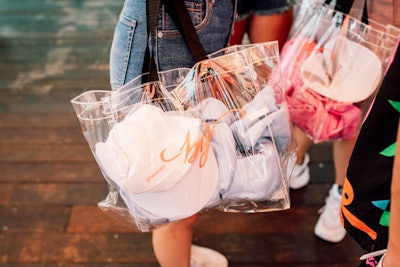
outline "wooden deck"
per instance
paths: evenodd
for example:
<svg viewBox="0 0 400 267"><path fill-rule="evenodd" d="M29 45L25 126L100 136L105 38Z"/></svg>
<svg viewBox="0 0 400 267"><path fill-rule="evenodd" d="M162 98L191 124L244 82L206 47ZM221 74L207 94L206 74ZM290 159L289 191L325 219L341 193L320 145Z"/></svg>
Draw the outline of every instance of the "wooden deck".
<svg viewBox="0 0 400 267"><path fill-rule="evenodd" d="M52 267L59 266L82 267L158 267L152 252L151 234L131 230L111 219L97 208L97 202L103 200L107 193L107 186L94 160L69 101L80 92L92 89L109 89L108 56L114 26L123 1L91 0L0 0L0 267ZM317 211L323 204L333 178L331 147L328 143L311 147L311 183L307 188L291 192L292 208L286 211L258 214L229 214L216 211L205 212L196 224L194 243L214 248L225 254L229 259L231 267L304 267L308 266L329 267L357 266L358 258L362 253L357 244L349 237L339 244L330 244L320 240L313 235L313 228L318 216Z"/></svg>

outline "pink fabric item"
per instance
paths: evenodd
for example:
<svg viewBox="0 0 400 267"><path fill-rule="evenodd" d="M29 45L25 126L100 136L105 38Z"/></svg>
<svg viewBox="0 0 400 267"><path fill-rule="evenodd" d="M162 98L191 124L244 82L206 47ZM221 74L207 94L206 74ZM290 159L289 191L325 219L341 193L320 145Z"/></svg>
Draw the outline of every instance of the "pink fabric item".
<svg viewBox="0 0 400 267"><path fill-rule="evenodd" d="M361 109L351 103L345 103L336 101L322 96L308 89L301 86L296 87L292 86L286 90L285 95L289 111L294 124L296 125L306 132L315 143L343 139L350 139L356 137L357 135L361 118Z"/></svg>
<svg viewBox="0 0 400 267"><path fill-rule="evenodd" d="M358 131L362 114L360 109L352 103L346 103L333 100L325 97L305 87L299 76L300 68L303 63L316 47L315 43L309 39L305 38L294 38L284 47L281 55L282 69L283 75L290 81L290 85L285 92L285 96L292 122L306 132L315 143L343 139L350 139L357 136Z"/></svg>

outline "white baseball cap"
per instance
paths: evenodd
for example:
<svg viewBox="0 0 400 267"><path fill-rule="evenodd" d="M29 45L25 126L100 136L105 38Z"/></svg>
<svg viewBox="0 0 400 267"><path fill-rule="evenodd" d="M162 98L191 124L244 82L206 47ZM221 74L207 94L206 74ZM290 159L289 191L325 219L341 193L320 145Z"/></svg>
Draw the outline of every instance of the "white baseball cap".
<svg viewBox="0 0 400 267"><path fill-rule="evenodd" d="M330 40L324 47L323 53L315 53L309 56L304 62L301 67L300 76L305 85L312 90L322 95L331 99L343 102L356 103L364 100L374 93L382 77L382 64L376 53L360 43L355 42L345 37L340 36L335 40Z"/></svg>
<svg viewBox="0 0 400 267"><path fill-rule="evenodd" d="M187 148L200 140L203 136L200 130L200 119L173 115L174 113L163 112L160 108L150 105L144 104L112 128L106 141L96 144L95 156L104 173L120 187L127 205L138 205L148 213L167 218L183 218L194 214L206 204L216 189L218 180L218 164L211 148L207 151L193 159L192 154L187 155ZM206 161L199 161L205 157ZM205 166L199 166L200 162Z"/></svg>
<svg viewBox="0 0 400 267"><path fill-rule="evenodd" d="M200 119L181 116L170 115L159 108L152 105L144 104L139 107L136 111L130 114L122 121L116 124L111 130L105 143L100 143L96 144L96 155L106 174L120 186L126 190L135 193L139 193L151 190L161 191L168 189L178 182L188 171L192 164L184 159L187 155L179 149L185 144L187 136L193 141L199 140L200 135ZM119 164L112 166L111 162Z"/></svg>
<svg viewBox="0 0 400 267"><path fill-rule="evenodd" d="M149 219L161 218L165 218L172 221L183 219L195 214L205 208L211 199L217 193L218 177L218 165L214 154L210 148L208 154L208 158L206 164L200 168L199 162L199 158L196 159L189 171L175 186L165 191L149 191L139 194L125 192L125 202L128 207L134 207L149 214L153 214L154 218Z"/></svg>

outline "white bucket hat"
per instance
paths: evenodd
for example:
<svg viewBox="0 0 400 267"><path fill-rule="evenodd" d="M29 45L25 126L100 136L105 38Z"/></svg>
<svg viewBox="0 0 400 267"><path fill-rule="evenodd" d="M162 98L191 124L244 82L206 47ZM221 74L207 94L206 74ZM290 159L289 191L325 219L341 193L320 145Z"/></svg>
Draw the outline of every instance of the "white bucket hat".
<svg viewBox="0 0 400 267"><path fill-rule="evenodd" d="M337 101L353 103L361 102L369 97L376 89L381 79L382 73L382 64L376 53L359 43L349 40L348 38L339 36L336 40L329 41L324 47L323 53L315 53L305 60L301 67L300 76L302 80L307 87L321 95Z"/></svg>

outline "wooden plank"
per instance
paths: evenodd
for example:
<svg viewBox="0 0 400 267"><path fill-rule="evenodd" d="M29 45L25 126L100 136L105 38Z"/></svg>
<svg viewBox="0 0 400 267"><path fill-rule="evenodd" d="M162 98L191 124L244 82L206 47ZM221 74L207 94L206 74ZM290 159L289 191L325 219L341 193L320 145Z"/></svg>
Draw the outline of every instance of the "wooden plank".
<svg viewBox="0 0 400 267"><path fill-rule="evenodd" d="M47 232L26 233L22 232L6 232L4 236L5 246L3 255L7 255L8 262L73 262L78 263L101 262L105 263L110 262L118 263L137 262L149 263L155 261L151 246L151 233L99 234L81 233L77 234L52 232L50 236ZM318 262L324 264L333 264L337 262L347 262L350 266L358 261L357 255L362 252L348 241L352 241L347 239L335 247L336 253L332 253L332 248L308 233L277 234L264 234L260 233L252 234L219 234L195 236L195 243L202 245L206 245L219 251L228 257L229 261L244 265L254 263L263 263L265 267L272 263L279 263L284 264Z"/></svg>
<svg viewBox="0 0 400 267"><path fill-rule="evenodd" d="M0 163L0 170L2 175L0 175L0 182L19 183L64 183L104 183L105 180L96 162L94 160L91 162L87 162L77 163L73 162L69 163L49 163L45 162L31 163Z"/></svg>
<svg viewBox="0 0 400 267"><path fill-rule="evenodd" d="M0 54L1 58L16 60L8 63L14 63L12 67L24 67L15 63L32 63L36 59L41 61L50 63L62 58L62 52L67 53L74 57L62 59L70 62L75 61L87 64L96 59L98 60L109 58L106 54L110 49L113 38L113 29L115 25L110 24L108 29L97 28L93 31L64 33L62 35L58 33L43 35L36 33L30 37L29 36L23 38L3 39L7 46L7 51L11 54ZM27 46L34 48L37 53L33 55L29 53L29 50L21 51L19 53L15 53L18 48ZM4 67L5 62L1 62L0 66ZM83 58L78 58L72 55L79 55Z"/></svg>
<svg viewBox="0 0 400 267"><path fill-rule="evenodd" d="M7 144L11 145L14 144L75 144L87 144L80 127L68 128L20 128L22 127L15 128L11 128L1 129L0 134L0 145Z"/></svg>
<svg viewBox="0 0 400 267"><path fill-rule="evenodd" d="M71 208L66 206L57 206L53 205L45 206L38 205L38 206L29 206L0 206L0 226L6 231L58 231L63 232L68 221Z"/></svg>
<svg viewBox="0 0 400 267"><path fill-rule="evenodd" d="M45 128L75 128L80 130L79 122L75 114L71 112L64 111L63 113L29 113L29 116L27 116L26 112L14 113L10 113L6 112L0 113L0 127L1 131L6 130L10 128L16 129L20 128L24 129Z"/></svg>
<svg viewBox="0 0 400 267"><path fill-rule="evenodd" d="M133 262L140 263L147 263L156 262L151 247L151 235L142 233L138 234L87 234L83 233L75 234L64 233L56 231L34 232L15 232L9 231L2 234L3 242L0 243L0 250L2 253L2 262L27 263L38 262L43 263L47 262L57 263L55 262L76 263L103 263L105 264L114 262L121 263Z"/></svg>
<svg viewBox="0 0 400 267"><path fill-rule="evenodd" d="M324 143L320 143L312 145L309 150L310 158L310 162L313 163L331 163L332 161L332 142L328 142Z"/></svg>
<svg viewBox="0 0 400 267"><path fill-rule="evenodd" d="M15 4L2 0L0 6L5 7L0 10L0 33L2 37L1 46L4 53L0 53L1 87L12 88L16 90L29 90L37 92L41 92L52 89L60 89L60 85L68 86L73 86L74 76L82 84L99 88L99 83L90 80L96 80L100 77L104 77L102 88L109 89L108 76L108 66L109 50L111 45L114 28L123 5L123 1L87 1L83 4L72 1L58 1L50 2L41 0L19 2ZM64 77L68 73L69 79L67 85L63 82L57 84L60 77Z"/></svg>
<svg viewBox="0 0 400 267"><path fill-rule="evenodd" d="M313 227L318 215L317 211L319 207L301 207L297 206L288 210L260 213L253 213L249 214L243 213L227 213L215 210L211 210L206 212L201 213L195 225L196 232L200 234L218 234L233 233L252 234L261 233L270 234L277 233L288 234L298 232L313 233ZM285 222L297 222L292 224L286 223ZM282 227L283 222L286 226L287 227Z"/></svg>
<svg viewBox="0 0 400 267"><path fill-rule="evenodd" d="M38 184L32 183L28 184L24 183L15 185L11 196L9 205L97 205L98 202L104 200L108 193L108 188L105 182L101 184L97 183L93 184L85 183L84 182L79 184L75 183L54 183ZM0 188L4 186L4 184L0 184Z"/></svg>
<svg viewBox="0 0 400 267"><path fill-rule="evenodd" d="M0 90L0 112L3 113L8 112L8 113L31 114L52 113L75 114L70 100L86 90L109 90L109 84L108 79L104 79L103 82L99 82L99 79L88 80L86 76L86 81L82 78L79 83L67 80L59 80L57 84L50 84L49 88L45 83L43 87L35 81L31 81L36 84L33 88L27 86L28 90L33 90L29 93L24 93L22 92L26 85L25 84L21 90L14 89L17 91L12 92L13 89L4 90ZM61 88L57 87L60 83ZM31 83L29 80L28 85ZM47 80L46 83L50 83Z"/></svg>
<svg viewBox="0 0 400 267"><path fill-rule="evenodd" d="M335 182L335 172L334 167L332 162L328 163L329 162L321 163L323 164L317 162L317 163L309 163L311 179L312 180L316 183L327 183L331 184ZM309 151L312 152L312 149Z"/></svg>
<svg viewBox="0 0 400 267"><path fill-rule="evenodd" d="M133 223L132 225L128 226L115 219L111 217L96 206L83 206L77 205L72 208L70 219L67 227L66 232L71 233L131 233L133 232L140 233L140 232Z"/></svg>
<svg viewBox="0 0 400 267"><path fill-rule="evenodd" d="M2 144L0 151L0 162L11 163L30 163L37 162L35 163L46 162L93 162L94 158L92 152L87 144L18 144Z"/></svg>
<svg viewBox="0 0 400 267"><path fill-rule="evenodd" d="M263 234L265 233L245 234L238 233L227 234L199 235L195 234L194 242L201 245L207 245L223 253L231 261L245 266L252 263L263 263L267 266L274 263L286 264L289 266L294 263L304 263L317 262L321 264L333 264L339 262L347 262L348 266L356 266L359 255L363 255L361 249L356 245L352 239L347 238L339 244L332 245L327 245L325 241L320 240L311 234L302 232L298 233L293 232L288 234L283 233ZM334 246L335 252L331 251Z"/></svg>
<svg viewBox="0 0 400 267"><path fill-rule="evenodd" d="M3 183L1 184L0 185L0 205L9 205L12 193L15 185L10 183Z"/></svg>
<svg viewBox="0 0 400 267"><path fill-rule="evenodd" d="M69 100L78 94L78 93L71 92L64 94L61 92L57 92L57 94L51 93L48 91L27 94L25 93L11 92L11 90L0 90L0 113L16 113L27 116L26 114L56 113L73 114L74 112L71 104ZM44 90L42 87L40 90Z"/></svg>
<svg viewBox="0 0 400 267"><path fill-rule="evenodd" d="M72 94L70 90L79 90L83 91L92 90L110 90L109 77L109 71L98 71L92 70L92 74L84 75L78 73L79 73L91 72L86 69L89 67L80 67L74 66L77 77L66 79L60 77L59 74L48 73L36 67L27 70L23 73L13 73L10 79L2 79L5 83L0 83L0 87L15 91L16 92L31 92L37 95L31 94L31 97L43 97L42 105L34 106L37 110L28 105L24 106L28 109L24 112L39 112L46 108L50 111L49 107L59 109L53 109L57 111L65 110L69 111L71 107L70 100L78 94ZM67 91L70 95L70 97L57 98L58 102L54 102L43 95L53 91ZM18 105L20 103L16 97L11 98L8 106L11 111L24 111L22 107ZM23 97L23 95L18 95L18 97ZM69 75L68 73L64 73L65 75ZM72 73L71 76L75 76ZM59 108L57 104L60 104Z"/></svg>
<svg viewBox="0 0 400 267"><path fill-rule="evenodd" d="M325 198L327 197L330 188L332 184L330 183L315 183L312 181L308 185L303 188L296 190L290 190L291 204L292 206L296 206L300 205L305 206L320 206L324 205Z"/></svg>
<svg viewBox="0 0 400 267"><path fill-rule="evenodd" d="M81 85L85 86L83 78L104 80L109 77L109 52L104 48L109 46L106 42L104 47L93 48L94 52L97 56L92 55L88 58L87 53L93 53L93 51L82 51L68 50L63 47L53 48L54 57L48 60L48 55L44 54L42 55L38 54L36 58L6 58L0 57L0 70L2 71L0 75L2 88L8 88L3 85L11 85L19 83L23 80L41 81L42 83L49 82L45 80L47 78L58 85L55 89L64 88L68 89L66 84L62 88L60 80L66 80L62 75L67 74L71 77L67 80L72 84L79 81ZM10 61L19 61L19 66L11 68L6 67L11 65ZM23 49L22 45L20 48Z"/></svg>
<svg viewBox="0 0 400 267"><path fill-rule="evenodd" d="M85 39L88 37L83 33L92 33L100 36L102 30L103 32L101 38L111 36L118 18L118 14L122 6L115 10L108 9L106 5L103 11L98 10L94 11L92 16L83 21L81 16L83 12L79 13L79 10L71 10L70 16L67 17L66 14L50 14L46 15L46 12L30 12L30 14L26 14L25 25L23 21L19 20L21 14L5 14L0 12L1 16L0 22L5 25L9 25L9 30L14 30L14 32L8 31L4 31L6 37L13 37L13 41L24 40L30 40L35 39L39 36L46 38L53 38L57 37L60 39L71 37L77 39ZM79 21L73 21L75 17ZM40 16L44 18L36 18Z"/></svg>

